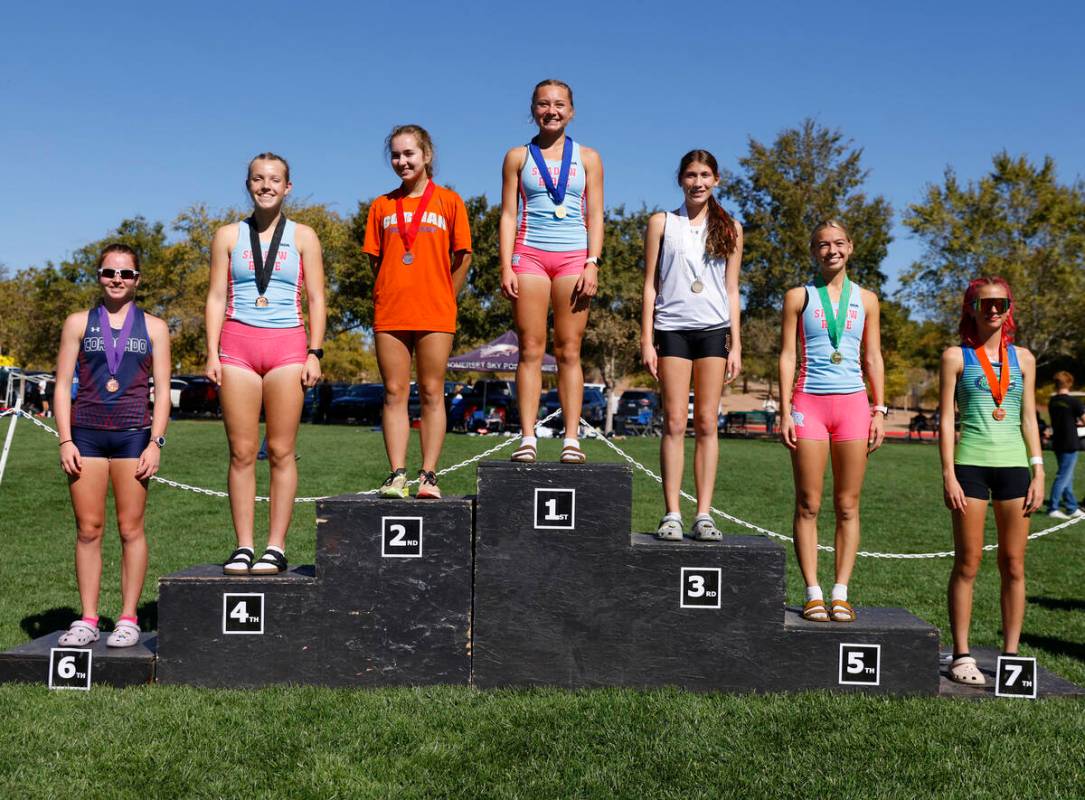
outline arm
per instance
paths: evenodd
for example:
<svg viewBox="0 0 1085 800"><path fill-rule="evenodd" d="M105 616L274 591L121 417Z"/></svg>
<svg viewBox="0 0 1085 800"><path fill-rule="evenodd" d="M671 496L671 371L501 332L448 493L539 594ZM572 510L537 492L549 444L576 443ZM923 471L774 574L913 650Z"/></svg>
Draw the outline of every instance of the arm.
<svg viewBox="0 0 1085 800"><path fill-rule="evenodd" d="M80 339L86 326L87 312L78 312L69 316L63 325L56 369L53 409L56 421L60 444L59 450L61 466L65 473L72 476L78 476L81 471L82 461L78 449L72 441L71 428L71 386L80 346Z"/></svg>
<svg viewBox="0 0 1085 800"><path fill-rule="evenodd" d="M603 167L601 159L597 152L591 148L581 146L581 151L585 172L585 187L587 210L588 258L601 257L604 238L604 226ZM585 268L574 290L574 296L582 295L590 298L596 294L598 283L598 266L594 263L586 263Z"/></svg>
<svg viewBox="0 0 1085 800"><path fill-rule="evenodd" d="M322 349L324 340L326 327L326 311L324 269L322 250L318 236L311 227L299 224L296 230L296 237L300 256L304 265L304 279L307 302L309 329L309 349ZM301 378L303 385L307 387L315 386L322 374L320 360L316 355L310 353L307 357Z"/></svg>
<svg viewBox="0 0 1085 800"><path fill-rule="evenodd" d="M509 150L505 157L502 168L502 201L499 225L499 257L501 269L501 285L503 294L512 301L518 297L518 281L511 264L515 242L517 227L519 172L522 168L526 154L526 147L517 147Z"/></svg>
<svg viewBox="0 0 1085 800"><path fill-rule="evenodd" d="M152 347L152 370L155 387L165 387L165 391L156 392L156 401L154 406L151 430L151 441L140 456L135 473L136 480L145 480L157 473L160 463L160 449L153 439L165 435L169 420L171 407L169 387L171 375L170 337L168 327L162 319L149 315L145 315L146 324Z"/></svg>
<svg viewBox="0 0 1085 800"><path fill-rule="evenodd" d="M736 244L735 249L727 258L725 281L730 316L731 348L728 354L725 377L725 383L731 383L739 376L742 366L741 354L742 354L740 329L741 325L741 316L739 284L743 246L743 230L741 224L735 221Z"/></svg>
<svg viewBox="0 0 1085 800"><path fill-rule="evenodd" d="M211 261L208 293L205 309L205 327L207 339L206 376L217 384L221 384L221 365L219 359L219 342L225 314L228 277L231 250L236 243L238 232L238 224L230 224L220 228L213 237L211 248Z"/></svg>
<svg viewBox="0 0 1085 800"><path fill-rule="evenodd" d="M465 203L458 194L453 193L454 199L454 210L452 216L452 225L449 233L452 253L451 276L454 298L458 297L465 283L473 259L470 221Z"/></svg>
<svg viewBox="0 0 1085 800"><path fill-rule="evenodd" d="M654 345L654 307L657 296L656 284L658 263L665 226L666 214L661 212L650 216L645 233L644 246L645 275L642 296L642 319L641 346L642 362L654 378L658 379L658 355Z"/></svg>
<svg viewBox="0 0 1085 800"><path fill-rule="evenodd" d="M944 504L952 511L964 511L967 504L967 499L956 477L954 467L955 417L955 396L956 386L963 369L963 359L961 348L954 346L946 349L943 353L940 366L939 443L944 489Z"/></svg>
<svg viewBox="0 0 1085 800"><path fill-rule="evenodd" d="M863 335L863 369L869 383L873 405L884 405L884 364L880 344L880 308L877 296L872 292L862 289L862 298L866 317ZM884 416L879 410L872 413L868 437L868 452L874 452L884 442Z"/></svg>
<svg viewBox="0 0 1085 800"><path fill-rule="evenodd" d="M1030 458L1042 457L1039 429L1036 421L1035 398L1035 358L1027 349L1016 347L1018 361L1023 377L1022 414L1021 429ZM1024 508L1026 515L1038 510L1044 499L1044 467L1042 460L1037 464L1030 464L1032 471L1032 477L1025 500Z"/></svg>
<svg viewBox="0 0 1085 800"><path fill-rule="evenodd" d="M466 279L472 259L472 253L468 251L456 251L453 256L453 262L451 267L453 288L455 297L459 295L465 283Z"/></svg>
<svg viewBox="0 0 1085 800"><path fill-rule="evenodd" d="M789 448L793 450L797 448L797 438L791 413L796 361L796 347L799 321L806 290L802 287L789 289L784 298L781 327L781 346L779 360L780 410L780 434L782 442Z"/></svg>

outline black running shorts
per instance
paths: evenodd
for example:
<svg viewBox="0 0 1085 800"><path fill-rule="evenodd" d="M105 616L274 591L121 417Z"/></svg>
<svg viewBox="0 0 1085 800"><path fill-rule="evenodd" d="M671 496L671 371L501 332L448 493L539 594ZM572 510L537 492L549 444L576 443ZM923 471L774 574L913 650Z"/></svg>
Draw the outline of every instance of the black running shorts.
<svg viewBox="0 0 1085 800"><path fill-rule="evenodd" d="M727 358L728 352L729 329L724 328L704 330L665 331L658 329L654 331L655 345L659 357L674 357L692 360L709 357Z"/></svg>
<svg viewBox="0 0 1085 800"><path fill-rule="evenodd" d="M1028 467L990 467L955 464L954 469L956 477L967 497L985 500L1010 500L1026 497L1032 474Z"/></svg>

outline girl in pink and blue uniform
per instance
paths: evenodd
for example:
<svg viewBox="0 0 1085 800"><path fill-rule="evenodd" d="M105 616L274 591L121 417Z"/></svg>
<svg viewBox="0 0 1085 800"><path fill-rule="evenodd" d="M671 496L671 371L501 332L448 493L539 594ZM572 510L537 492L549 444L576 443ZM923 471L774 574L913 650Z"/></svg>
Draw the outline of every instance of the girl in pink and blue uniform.
<svg viewBox="0 0 1085 800"><path fill-rule="evenodd" d="M575 113L571 88L561 81L545 80L536 85L532 99L532 114L539 131L528 145L511 148L504 158L500 233L501 289L513 304L520 349L516 386L523 439L511 460L522 462L535 462L537 451L535 428L541 391L541 365L546 346L548 309L554 305L554 351L558 364L558 390L565 422L565 436L561 457L562 463L584 463L585 457L577 441L583 394L583 374L579 357L591 299L595 295L603 240L603 166L597 152L572 140L565 132Z"/></svg>
<svg viewBox="0 0 1085 800"><path fill-rule="evenodd" d="M790 289L784 299L779 370L781 393L781 439L791 452L796 495L793 529L797 559L807 586L803 617L814 622L851 622L856 618L847 593L860 539L858 508L868 456L881 445L884 437L884 369L880 347L880 315L877 295L850 282L845 269L854 246L844 225L832 219L815 227L809 246L819 270L811 284ZM836 579L827 608L817 577L817 519L820 508L825 468L831 453L834 509L836 513L835 558ZM800 350L798 379L795 374L797 346ZM866 381L874 398L873 410L868 399Z"/></svg>

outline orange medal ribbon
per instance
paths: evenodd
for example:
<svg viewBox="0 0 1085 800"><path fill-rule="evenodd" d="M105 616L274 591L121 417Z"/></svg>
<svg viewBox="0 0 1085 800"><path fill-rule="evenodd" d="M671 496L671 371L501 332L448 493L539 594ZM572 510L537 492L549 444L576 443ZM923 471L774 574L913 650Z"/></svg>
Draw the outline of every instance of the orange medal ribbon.
<svg viewBox="0 0 1085 800"><path fill-rule="evenodd" d="M999 345L1000 375L996 378L992 365L987 355L985 348L981 346L974 349L978 360L984 371L996 407L992 414L995 420L1000 421L1006 417L1006 411L1000 407L1009 388L1010 372L1008 361L1008 351L1005 341L1001 340Z"/></svg>

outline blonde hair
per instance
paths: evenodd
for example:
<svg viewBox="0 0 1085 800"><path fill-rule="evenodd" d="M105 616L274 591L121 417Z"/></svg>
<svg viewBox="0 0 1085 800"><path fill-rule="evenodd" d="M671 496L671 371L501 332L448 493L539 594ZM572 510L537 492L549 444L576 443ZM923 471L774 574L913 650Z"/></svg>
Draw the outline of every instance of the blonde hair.
<svg viewBox="0 0 1085 800"><path fill-rule="evenodd" d="M812 251L815 247L817 235L823 230L830 228L835 228L841 230L844 234L848 242L852 242L849 231L843 223L836 219L827 219L816 225L811 234L809 246Z"/></svg>

